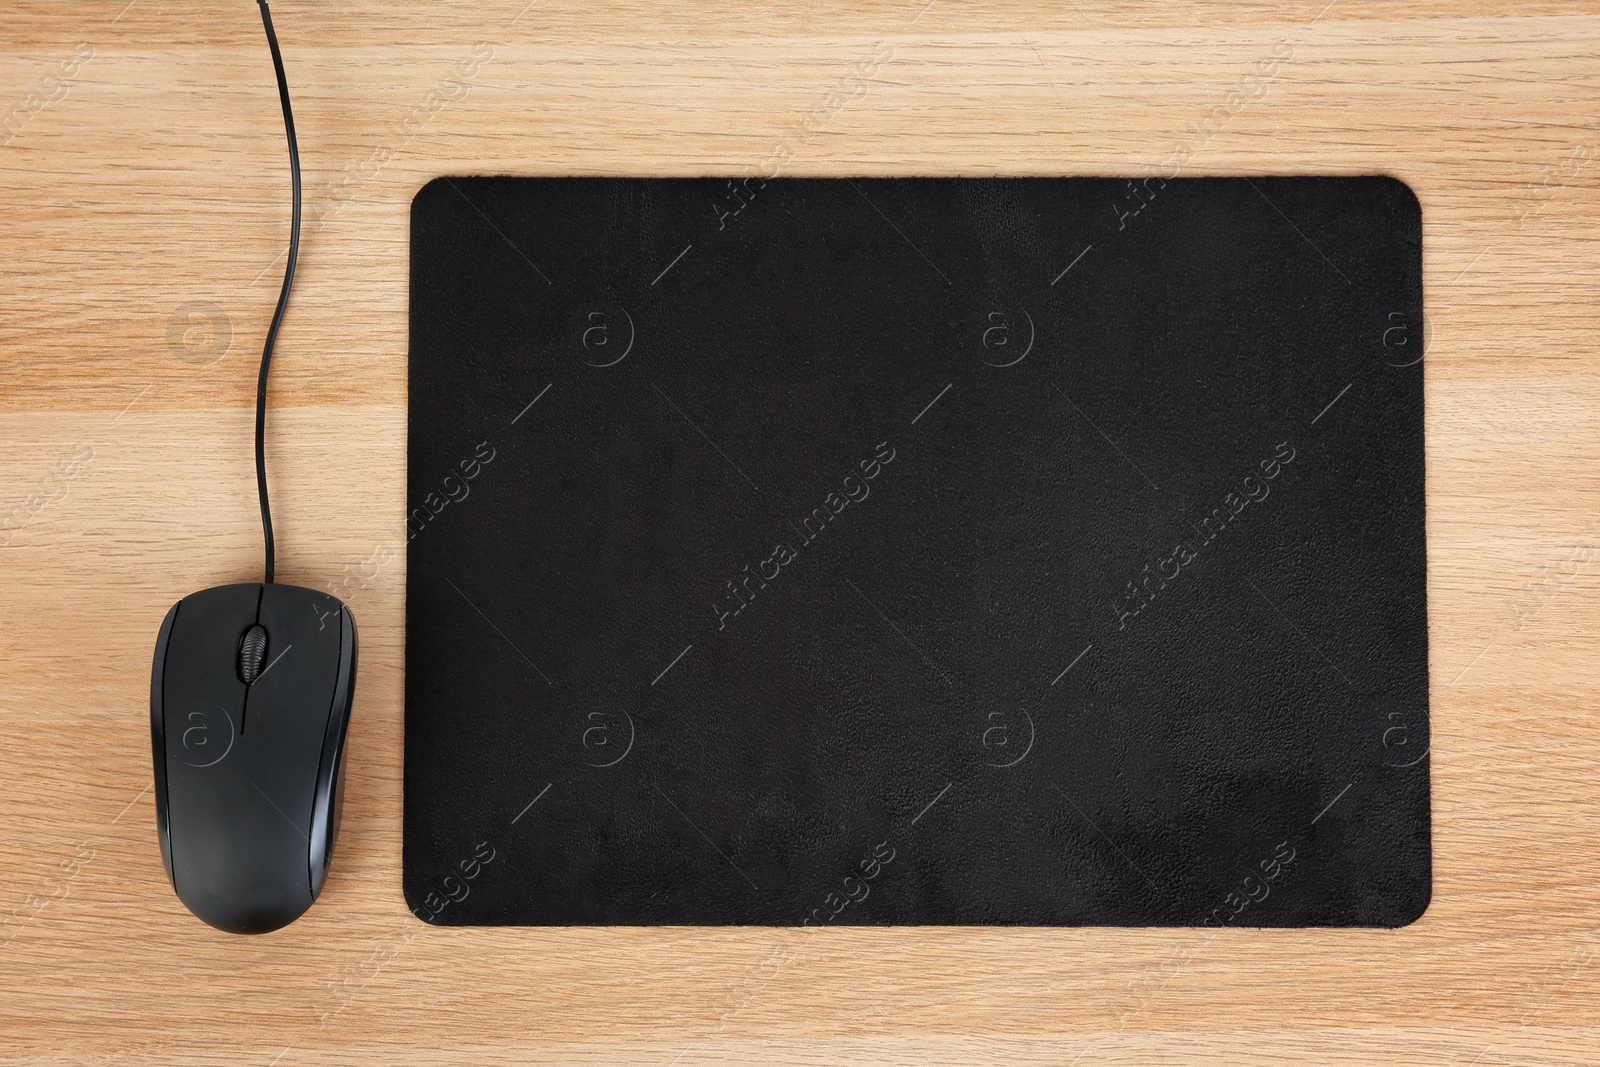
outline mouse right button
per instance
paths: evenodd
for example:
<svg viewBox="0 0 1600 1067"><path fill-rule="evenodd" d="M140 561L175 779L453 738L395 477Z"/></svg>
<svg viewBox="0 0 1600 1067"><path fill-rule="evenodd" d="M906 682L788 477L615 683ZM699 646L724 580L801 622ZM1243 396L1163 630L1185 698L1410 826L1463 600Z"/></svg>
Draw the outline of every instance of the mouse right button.
<svg viewBox="0 0 1600 1067"><path fill-rule="evenodd" d="M263 798L276 809L275 817L282 825L285 854L292 850L298 858L299 876L310 893L314 884L313 868L327 857L312 852L326 848L312 837L317 782L340 673L342 656L343 608L336 598L308 589L278 584L265 586L259 618L269 637L265 667L249 690L246 716L254 781Z"/></svg>

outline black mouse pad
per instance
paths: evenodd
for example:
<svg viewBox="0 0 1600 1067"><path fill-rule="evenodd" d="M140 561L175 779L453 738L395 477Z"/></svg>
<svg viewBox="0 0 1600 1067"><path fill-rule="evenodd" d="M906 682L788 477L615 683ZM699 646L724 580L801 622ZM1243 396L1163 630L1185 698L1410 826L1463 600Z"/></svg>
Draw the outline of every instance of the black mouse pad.
<svg viewBox="0 0 1600 1067"><path fill-rule="evenodd" d="M1172 179L699 180L440 178L417 194L412 213L404 852L404 891L415 915L439 924L907 924L1397 926L1419 917L1430 897L1420 206L1391 178Z"/></svg>

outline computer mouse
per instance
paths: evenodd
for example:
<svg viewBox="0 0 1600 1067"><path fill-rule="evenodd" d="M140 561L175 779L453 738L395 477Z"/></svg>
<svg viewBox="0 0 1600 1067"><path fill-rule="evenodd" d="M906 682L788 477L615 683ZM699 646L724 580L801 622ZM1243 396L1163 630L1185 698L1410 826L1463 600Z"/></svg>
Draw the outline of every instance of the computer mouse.
<svg viewBox="0 0 1600 1067"><path fill-rule="evenodd" d="M154 786L160 847L170 882L189 911L212 926L232 933L265 933L294 921L310 907L324 884L341 814L345 744L356 674L357 636L352 614L337 597L276 582L213 587L187 596L170 609L161 625L154 655L151 689L151 716Z"/></svg>

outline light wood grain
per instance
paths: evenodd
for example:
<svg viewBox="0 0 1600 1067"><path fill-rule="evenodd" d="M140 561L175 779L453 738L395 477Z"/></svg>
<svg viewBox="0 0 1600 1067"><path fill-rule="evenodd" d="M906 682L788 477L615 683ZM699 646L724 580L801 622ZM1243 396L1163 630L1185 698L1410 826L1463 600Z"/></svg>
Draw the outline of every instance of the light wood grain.
<svg viewBox="0 0 1600 1067"><path fill-rule="evenodd" d="M320 588L372 555L404 513L407 210L414 191L437 174L737 175L787 144L789 175L1140 174L1190 142L1186 174L1394 174L1412 184L1424 207L1429 575L1435 888L1427 915L1402 931L928 930L434 929L411 919L400 894L403 554L350 596L364 639L343 838L324 897L302 921L272 937L232 939L193 921L166 886L153 831L147 710L149 655L162 612L182 594L259 571L250 435L255 361L277 286L287 225L286 160L271 68L253 4L60 3L0 8L0 106L28 113L0 149L0 516L20 506L27 520L0 547L0 911L16 918L0 945L0 1063L620 1063L1417 1064L1559 1064L1600 1062L1600 733L1597 637L1600 246L1600 15L1592 4L1373 4L861 3L837 12L813 3L524 2L275 6L300 130L309 214L299 280L275 364L269 446L283 580ZM181 360L167 336L175 308L199 300L229 320L232 347L209 366ZM1202 138L1191 132L1280 41L1294 51L1264 91ZM462 96L417 117L454 65L480 44L493 50ZM880 41L893 51L865 91L830 111L828 96ZM92 54L64 84L45 80L81 42ZM93 451L70 478L45 476L76 448Z"/></svg>

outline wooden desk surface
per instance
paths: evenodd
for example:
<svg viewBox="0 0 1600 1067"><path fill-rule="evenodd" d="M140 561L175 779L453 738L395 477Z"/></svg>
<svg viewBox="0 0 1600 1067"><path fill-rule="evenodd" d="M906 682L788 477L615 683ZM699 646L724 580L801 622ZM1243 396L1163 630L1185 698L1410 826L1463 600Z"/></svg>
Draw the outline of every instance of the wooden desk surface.
<svg viewBox="0 0 1600 1067"><path fill-rule="evenodd" d="M1561 1064L1600 1061L1600 741L1597 603L1600 269L1600 13L1593 4L1524 3L1506 18L1464 0L1167 5L893 0L832 12L809 2L676 3L499 0L415 9L281 0L275 10L300 133L308 209L299 280L275 361L269 447L281 580L321 588L342 578L364 635L343 835L326 892L303 921L262 939L228 938L191 919L166 885L154 834L147 707L151 645L164 610L184 593L257 575L261 559L250 444L256 360L279 283L289 214L285 147L270 61L254 4L59 3L0 8L0 221L0 1053L0 1061L282 1064L379 1062L608 1064L1255 1063ZM1390 173L1410 182L1424 205L1435 886L1431 910L1402 931L560 929L431 929L409 916L400 892L404 552L379 565L404 513L408 203L437 174L741 175L778 153L791 175L1169 174L1181 148L1183 174ZM858 59L887 57L863 82L850 80Z"/></svg>

